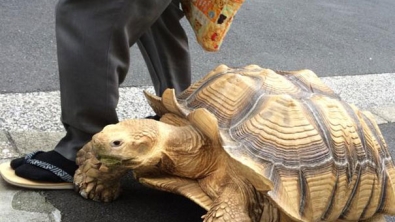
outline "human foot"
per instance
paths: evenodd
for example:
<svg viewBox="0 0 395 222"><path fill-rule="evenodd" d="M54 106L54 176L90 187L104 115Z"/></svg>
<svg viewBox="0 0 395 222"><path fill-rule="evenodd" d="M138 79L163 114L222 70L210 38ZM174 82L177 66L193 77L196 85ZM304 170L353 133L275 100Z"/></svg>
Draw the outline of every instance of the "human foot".
<svg viewBox="0 0 395 222"><path fill-rule="evenodd" d="M51 151L47 152L38 151L27 155L26 157L19 158L12 160L10 164L11 168L15 170L15 174L20 177L31 180L43 182L51 182L55 183L68 182L73 182L73 176L75 172L78 167L75 162L67 159L55 151Z"/></svg>

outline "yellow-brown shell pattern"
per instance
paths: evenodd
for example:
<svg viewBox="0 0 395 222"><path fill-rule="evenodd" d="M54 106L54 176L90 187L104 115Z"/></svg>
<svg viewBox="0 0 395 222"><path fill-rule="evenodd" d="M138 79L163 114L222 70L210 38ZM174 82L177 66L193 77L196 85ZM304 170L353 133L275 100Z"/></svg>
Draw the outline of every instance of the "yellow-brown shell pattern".
<svg viewBox="0 0 395 222"><path fill-rule="evenodd" d="M254 65L236 69L221 65L179 95L177 100L183 110L187 112L203 107L210 111L217 117L224 148L232 157L272 181L275 188L267 194L287 214L295 219L308 221L361 220L368 218L377 213L395 214L395 168L383 137L375 121L369 112L360 111L354 106L343 101L311 71L305 70L290 72L277 72Z"/></svg>

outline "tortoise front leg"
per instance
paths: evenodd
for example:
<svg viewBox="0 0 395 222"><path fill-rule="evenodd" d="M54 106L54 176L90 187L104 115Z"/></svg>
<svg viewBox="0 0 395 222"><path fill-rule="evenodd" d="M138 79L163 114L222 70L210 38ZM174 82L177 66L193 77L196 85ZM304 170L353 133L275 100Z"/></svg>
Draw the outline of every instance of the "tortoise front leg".
<svg viewBox="0 0 395 222"><path fill-rule="evenodd" d="M121 177L127 173L127 169L109 168L104 165L98 160L93 152L91 142L88 142L77 154L76 162L79 167L75 173L74 180L75 190L80 193L81 196L87 199L91 199L96 201L109 202L113 201L119 196L120 190L120 181Z"/></svg>
<svg viewBox="0 0 395 222"><path fill-rule="evenodd" d="M207 214L203 216L204 222L223 222L227 221L250 222L259 222L261 218L264 206L262 194L255 190L255 188L250 184L245 184L236 183L232 184L227 184L223 191L218 198L214 200L213 204Z"/></svg>

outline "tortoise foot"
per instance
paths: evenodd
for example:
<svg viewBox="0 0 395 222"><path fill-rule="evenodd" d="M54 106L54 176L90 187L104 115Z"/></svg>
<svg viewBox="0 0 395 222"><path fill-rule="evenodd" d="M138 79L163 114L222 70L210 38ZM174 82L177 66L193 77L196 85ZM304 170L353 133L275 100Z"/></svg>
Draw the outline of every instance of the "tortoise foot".
<svg viewBox="0 0 395 222"><path fill-rule="evenodd" d="M120 192L120 184L119 180L117 181L102 180L98 178L94 178L90 176L85 173L79 168L76 172L74 179L74 183L75 191L79 193L83 198L92 200L100 202L110 202L115 200L119 196ZM95 171L91 169L89 172ZM98 169L97 172L101 172Z"/></svg>
<svg viewBox="0 0 395 222"><path fill-rule="evenodd" d="M76 171L74 177L74 183L75 191L79 193L82 197L96 201L105 202L110 202L116 199L119 196L121 188L120 179L127 171L115 168L111 169L107 167L98 160L94 154L90 142L77 153L77 157L76 162L79 167Z"/></svg>

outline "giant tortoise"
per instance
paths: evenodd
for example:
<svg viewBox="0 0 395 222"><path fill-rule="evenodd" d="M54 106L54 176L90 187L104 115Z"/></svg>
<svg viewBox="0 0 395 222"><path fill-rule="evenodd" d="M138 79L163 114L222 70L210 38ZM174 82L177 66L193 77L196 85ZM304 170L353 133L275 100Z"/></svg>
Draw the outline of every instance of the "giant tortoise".
<svg viewBox="0 0 395 222"><path fill-rule="evenodd" d="M160 121L144 119L131 119L106 127L99 133L78 153L77 162L80 166L74 178L76 188L83 197L100 201L111 201L119 195L121 177L131 169L138 181L152 188L184 195L209 211L202 218L206 221L385 221L384 214L395 215L395 167L379 128L371 114L343 101L311 71L305 70L288 72L265 69L255 65L238 68L231 68L221 65L176 97L173 89L166 90L161 98L146 92L147 100L155 112L161 117Z"/></svg>

